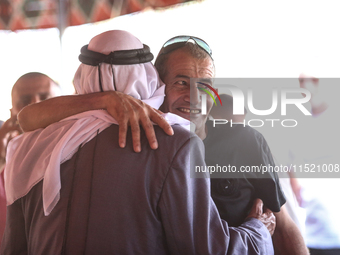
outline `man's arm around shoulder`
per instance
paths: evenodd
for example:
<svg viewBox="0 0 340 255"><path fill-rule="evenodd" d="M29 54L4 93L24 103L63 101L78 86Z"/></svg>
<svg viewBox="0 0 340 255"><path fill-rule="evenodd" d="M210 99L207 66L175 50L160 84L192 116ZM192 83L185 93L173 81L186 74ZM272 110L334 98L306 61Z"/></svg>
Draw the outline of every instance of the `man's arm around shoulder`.
<svg viewBox="0 0 340 255"><path fill-rule="evenodd" d="M202 141L195 135L191 140L188 139L179 149L171 164L159 200L159 209L169 249L171 254L240 254L244 255L249 254L274 254L271 237L270 233L262 222L253 218L249 219L238 228L229 228L227 222L223 221L220 217L216 207L210 195L210 180L206 178L192 178L190 171L195 171L195 166L205 166L204 160L204 149ZM262 210L262 205L257 206Z"/></svg>

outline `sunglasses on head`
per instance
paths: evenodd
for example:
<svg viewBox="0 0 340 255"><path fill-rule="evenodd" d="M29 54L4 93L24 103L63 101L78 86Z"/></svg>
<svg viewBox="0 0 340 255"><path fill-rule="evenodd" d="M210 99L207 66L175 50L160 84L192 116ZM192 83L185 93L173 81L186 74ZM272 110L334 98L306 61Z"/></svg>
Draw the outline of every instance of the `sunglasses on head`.
<svg viewBox="0 0 340 255"><path fill-rule="evenodd" d="M170 39L164 44L160 52L160 54L166 54L174 50L182 47L191 39L212 58L212 51L209 45L203 40L197 37L190 36L186 36L182 35L183 36L177 36Z"/></svg>

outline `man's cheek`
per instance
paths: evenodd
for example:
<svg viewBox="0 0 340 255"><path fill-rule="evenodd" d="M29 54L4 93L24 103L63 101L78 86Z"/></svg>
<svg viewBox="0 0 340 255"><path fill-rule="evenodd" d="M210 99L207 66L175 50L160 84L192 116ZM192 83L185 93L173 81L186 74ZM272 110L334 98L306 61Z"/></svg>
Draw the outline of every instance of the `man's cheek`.
<svg viewBox="0 0 340 255"><path fill-rule="evenodd" d="M210 97L210 101L208 98L207 103L207 116L209 114L212 108L214 103L212 99Z"/></svg>

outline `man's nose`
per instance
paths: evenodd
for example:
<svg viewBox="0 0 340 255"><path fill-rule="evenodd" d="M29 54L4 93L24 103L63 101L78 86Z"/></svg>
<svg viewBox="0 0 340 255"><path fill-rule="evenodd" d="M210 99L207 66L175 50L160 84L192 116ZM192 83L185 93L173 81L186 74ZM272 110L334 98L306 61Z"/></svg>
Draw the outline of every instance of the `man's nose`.
<svg viewBox="0 0 340 255"><path fill-rule="evenodd" d="M190 91L189 89L186 97L186 99L189 103L190 102L191 105L197 106L201 101L201 94L199 90L196 86L191 86Z"/></svg>
<svg viewBox="0 0 340 255"><path fill-rule="evenodd" d="M41 102L43 100L41 100L39 95L35 95L31 97L30 104Z"/></svg>

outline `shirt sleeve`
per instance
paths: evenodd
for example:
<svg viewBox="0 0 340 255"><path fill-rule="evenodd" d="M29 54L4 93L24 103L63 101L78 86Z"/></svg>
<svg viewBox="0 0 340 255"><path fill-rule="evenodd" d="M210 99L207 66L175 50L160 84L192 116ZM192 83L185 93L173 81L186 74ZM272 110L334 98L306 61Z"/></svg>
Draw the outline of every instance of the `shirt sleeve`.
<svg viewBox="0 0 340 255"><path fill-rule="evenodd" d="M204 148L201 140L195 136L181 147L174 158L164 183L158 206L158 208L164 229L168 246L171 254L241 254L245 255L262 254L274 254L271 237L268 231L262 223L256 219L250 219L243 223L240 227L234 228L228 226L227 222L221 219L215 205L210 196L210 180L206 178L190 178L190 167L200 166L204 166Z"/></svg>

